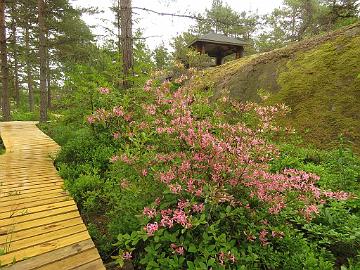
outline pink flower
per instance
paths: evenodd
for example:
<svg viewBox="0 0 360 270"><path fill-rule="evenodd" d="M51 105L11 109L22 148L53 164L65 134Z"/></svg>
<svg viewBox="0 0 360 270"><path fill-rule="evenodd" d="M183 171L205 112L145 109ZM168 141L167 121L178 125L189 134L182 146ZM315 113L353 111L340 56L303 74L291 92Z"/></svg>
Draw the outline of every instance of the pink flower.
<svg viewBox="0 0 360 270"><path fill-rule="evenodd" d="M148 171L145 169L143 169L142 172L142 176L144 176L144 177L148 175Z"/></svg>
<svg viewBox="0 0 360 270"><path fill-rule="evenodd" d="M149 79L145 84L144 89L145 92L150 92L151 91L151 87L153 83L153 80Z"/></svg>
<svg viewBox="0 0 360 270"><path fill-rule="evenodd" d="M117 155L115 155L111 157L110 160L111 163L114 163L119 160L119 156Z"/></svg>
<svg viewBox="0 0 360 270"><path fill-rule="evenodd" d="M184 255L184 247L182 246L177 246L176 244L172 243L170 246L175 252L176 253L180 255Z"/></svg>
<svg viewBox="0 0 360 270"><path fill-rule="evenodd" d="M155 199L155 203L156 205L160 205L161 201L161 199L159 197Z"/></svg>
<svg viewBox="0 0 360 270"><path fill-rule="evenodd" d="M162 218L160 222L160 224L163 228L164 227L172 228L174 223L173 219L168 215L163 212L162 213Z"/></svg>
<svg viewBox="0 0 360 270"><path fill-rule="evenodd" d="M156 106L152 104L148 105L143 105L144 110L150 115L155 115L156 113Z"/></svg>
<svg viewBox="0 0 360 270"><path fill-rule="evenodd" d="M90 124L91 124L95 123L96 119L93 115L89 115L87 118L87 122Z"/></svg>
<svg viewBox="0 0 360 270"><path fill-rule="evenodd" d="M220 252L218 255L218 259L221 265L225 264L224 263L225 257L225 253L224 252Z"/></svg>
<svg viewBox="0 0 360 270"><path fill-rule="evenodd" d="M314 214L318 214L319 212L319 210L317 206L315 205L310 205L306 207L304 211L305 218L306 217L309 221L312 217L313 212Z"/></svg>
<svg viewBox="0 0 360 270"><path fill-rule="evenodd" d="M147 227L144 227L145 231L146 231L148 236L153 236L153 234L157 231L159 227L158 228L158 223L156 222L152 223L150 223L145 226Z"/></svg>
<svg viewBox="0 0 360 270"><path fill-rule="evenodd" d="M268 233L268 231L263 229L263 230L260 231L259 235L259 239L262 245L264 246L269 244L268 241L268 239L266 237Z"/></svg>
<svg viewBox="0 0 360 270"><path fill-rule="evenodd" d="M123 257L124 260L131 260L132 259L132 255L131 252L124 252Z"/></svg>
<svg viewBox="0 0 360 270"><path fill-rule="evenodd" d="M121 157L118 158L123 162L127 164L132 164L134 160L126 155L127 154L122 154Z"/></svg>
<svg viewBox="0 0 360 270"><path fill-rule="evenodd" d="M124 189L127 189L128 188L130 184L128 180L127 179L123 179L120 183L120 187Z"/></svg>
<svg viewBox="0 0 360 270"><path fill-rule="evenodd" d="M182 189L182 186L178 184L172 185L171 183L169 186L170 191L175 194L180 193Z"/></svg>
<svg viewBox="0 0 360 270"><path fill-rule="evenodd" d="M113 110L113 114L118 117L120 117L124 116L124 114L123 107L121 106L117 107L114 107Z"/></svg>
<svg viewBox="0 0 360 270"><path fill-rule="evenodd" d="M181 246L175 249L176 254L177 253L180 255L184 255L184 247Z"/></svg>
<svg viewBox="0 0 360 270"><path fill-rule="evenodd" d="M131 114L126 114L124 117L125 120L129 122L130 122L132 118Z"/></svg>
<svg viewBox="0 0 360 270"><path fill-rule="evenodd" d="M284 233L280 231L279 232L275 231L272 231L272 236L273 238L277 238L282 239L284 235Z"/></svg>
<svg viewBox="0 0 360 270"><path fill-rule="evenodd" d="M99 92L102 94L109 94L110 92L110 90L108 88L102 87L100 89L99 87Z"/></svg>
<svg viewBox="0 0 360 270"><path fill-rule="evenodd" d="M196 213L200 213L204 211L204 205L202 202L201 204L197 204L193 205L192 210Z"/></svg>
<svg viewBox="0 0 360 270"><path fill-rule="evenodd" d="M113 137L115 140L119 138L120 134L117 132L113 134Z"/></svg>
<svg viewBox="0 0 360 270"><path fill-rule="evenodd" d="M182 210L175 210L173 216L173 221L177 223L182 225L183 226L191 226L191 223L190 225L187 219L186 213Z"/></svg>
<svg viewBox="0 0 360 270"><path fill-rule="evenodd" d="M200 197L202 194L203 189L201 188L197 189L195 192L195 196Z"/></svg>
<svg viewBox="0 0 360 270"><path fill-rule="evenodd" d="M156 209L145 207L143 211L143 213L146 217L150 218L154 218L156 215Z"/></svg>
<svg viewBox="0 0 360 270"><path fill-rule="evenodd" d="M169 171L164 173L160 173L160 178L161 182L169 184L174 178L175 180L175 175L171 170Z"/></svg>

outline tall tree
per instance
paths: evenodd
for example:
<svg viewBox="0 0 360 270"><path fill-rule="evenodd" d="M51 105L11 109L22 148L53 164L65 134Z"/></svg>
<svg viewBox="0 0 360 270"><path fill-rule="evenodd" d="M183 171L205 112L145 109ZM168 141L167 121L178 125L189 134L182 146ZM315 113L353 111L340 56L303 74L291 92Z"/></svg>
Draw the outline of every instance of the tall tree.
<svg viewBox="0 0 360 270"><path fill-rule="evenodd" d="M46 35L45 14L45 5L44 0L37 0L38 14L39 37L39 50L40 72L40 122L47 122L47 100L46 77L47 64L46 55L46 40L45 33Z"/></svg>
<svg viewBox="0 0 360 270"><path fill-rule="evenodd" d="M52 101L51 80L51 74L50 59L50 55L49 36L49 31L47 31L46 36L46 42L47 46L46 51L46 73L47 91L47 107L50 109L52 105Z"/></svg>
<svg viewBox="0 0 360 270"><path fill-rule="evenodd" d="M123 85L126 89L130 86L130 82L129 77L133 71L133 45L132 22L132 0L120 0L120 7L121 29L121 40L122 50L123 72Z"/></svg>
<svg viewBox="0 0 360 270"><path fill-rule="evenodd" d="M25 42L25 51L26 71L27 76L28 94L29 110L33 113L35 104L34 100L34 93L33 82L31 57L30 38L30 24L29 19L27 19L25 29L25 38L24 36Z"/></svg>
<svg viewBox="0 0 360 270"><path fill-rule="evenodd" d="M5 18L5 0L0 0L0 40L1 60L1 64L2 86L2 106L3 120L8 121L10 120L10 107L9 92L8 83L9 77L8 72L7 49L6 31Z"/></svg>
<svg viewBox="0 0 360 270"><path fill-rule="evenodd" d="M13 53L12 52L13 64L13 85L14 93L13 93L16 104L19 106L20 100L19 78L19 73L18 54L17 33L17 16L16 12L17 8L17 4L14 0L11 6L11 31L12 37L11 42Z"/></svg>
<svg viewBox="0 0 360 270"><path fill-rule="evenodd" d="M162 44L158 46L154 49L153 56L156 66L156 68L161 69L163 69L167 67L169 63L170 57L169 53L167 49L164 44L163 42Z"/></svg>

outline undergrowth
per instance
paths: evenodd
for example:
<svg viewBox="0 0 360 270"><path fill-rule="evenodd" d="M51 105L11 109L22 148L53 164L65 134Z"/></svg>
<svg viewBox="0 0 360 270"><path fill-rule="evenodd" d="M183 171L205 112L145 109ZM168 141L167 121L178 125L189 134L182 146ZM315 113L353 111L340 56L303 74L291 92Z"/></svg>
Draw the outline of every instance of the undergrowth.
<svg viewBox="0 0 360 270"><path fill-rule="evenodd" d="M93 99L99 108L109 108L110 110L93 110L94 116L85 117L92 111L81 107L82 118L75 121L70 115L41 127L61 145L62 149L55 162L60 174L65 180L65 185L76 201L102 257L107 262L116 254L119 262L133 257L135 268L140 269L155 269L164 262L170 269L190 268L196 265L209 265L216 269L222 269L222 261L227 263L231 269L233 257L241 269L332 269L338 267L345 269L358 269L360 244L360 204L358 199L330 201L319 206L318 213L309 221L297 218L292 214L295 208L276 219L259 208L258 213L264 222L274 222L273 237L259 242L251 237L262 237L253 232L247 232L248 241L243 233L236 236L244 242L239 246L233 241L234 233L248 227L261 230L270 225L256 223L253 216L243 213L241 209L227 204L213 204L210 209L206 205L204 217L208 225L188 234L188 228L172 230L166 233L166 228L155 230L155 237L146 235L143 226L150 226L149 220L142 214L144 207L156 207L153 202L159 197L176 196L160 181L156 180L162 168L146 164L156 162L154 156L158 150L167 151L171 146L166 136L156 133L155 129L146 129L146 123L149 123L154 108L148 105L141 107L144 100L151 102L148 94L141 89L131 89L126 94L113 91L109 94L94 94ZM339 143L340 147L327 150L299 146L296 142L289 143L278 141L275 142L280 154L269 162L269 172L274 173L290 170L304 171L318 175L320 179L315 186L324 190L343 190L351 193L353 198L360 197L360 159L344 143ZM193 113L200 119L207 119L213 115L212 106L198 101L204 98L197 94L192 105ZM131 119L143 123L144 130L118 118L111 118L113 114L123 115L127 108L131 113ZM169 85L171 91L176 91L181 84L174 83ZM250 207L256 208L262 203L249 200ZM240 120L255 124L251 117L246 116ZM138 161L134 164L125 157L136 157ZM212 254L205 262L200 260L205 254ZM239 193L233 193L234 198L245 199ZM238 250L232 250L232 245L236 246ZM150 115L140 108L146 108ZM184 150L185 145L178 145ZM230 253L223 253L228 248ZM175 164L179 161L174 157ZM285 218L286 222L278 221Z"/></svg>

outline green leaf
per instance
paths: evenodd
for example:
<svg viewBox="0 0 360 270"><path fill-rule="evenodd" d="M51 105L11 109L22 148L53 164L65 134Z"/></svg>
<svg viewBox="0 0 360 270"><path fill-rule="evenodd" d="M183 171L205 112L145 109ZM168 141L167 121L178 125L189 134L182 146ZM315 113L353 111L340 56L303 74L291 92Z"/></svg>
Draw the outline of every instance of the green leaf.
<svg viewBox="0 0 360 270"><path fill-rule="evenodd" d="M188 252L194 253L197 252L197 248L194 244L190 244L188 248Z"/></svg>
<svg viewBox="0 0 360 270"><path fill-rule="evenodd" d="M216 261L214 258L210 258L207 263L207 266L214 266Z"/></svg>

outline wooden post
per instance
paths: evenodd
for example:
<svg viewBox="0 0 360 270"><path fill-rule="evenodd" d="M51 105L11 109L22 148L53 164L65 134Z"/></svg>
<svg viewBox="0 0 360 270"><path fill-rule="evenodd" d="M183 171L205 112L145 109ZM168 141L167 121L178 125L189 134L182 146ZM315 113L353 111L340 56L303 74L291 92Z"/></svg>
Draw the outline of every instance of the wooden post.
<svg viewBox="0 0 360 270"><path fill-rule="evenodd" d="M223 63L223 57L221 55L217 55L216 58L216 63L217 67L218 65L222 65Z"/></svg>
<svg viewBox="0 0 360 270"><path fill-rule="evenodd" d="M236 52L236 59L242 58L244 55L244 47L238 47L237 51Z"/></svg>
<svg viewBox="0 0 360 270"><path fill-rule="evenodd" d="M197 43L196 46L196 51L201 54L202 53L202 49L201 44Z"/></svg>

